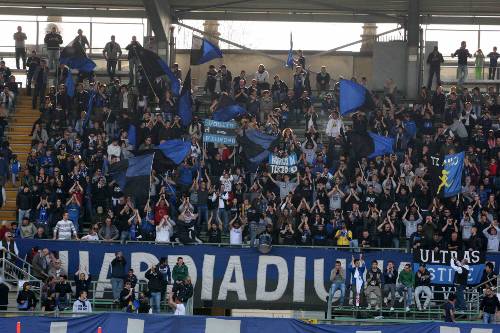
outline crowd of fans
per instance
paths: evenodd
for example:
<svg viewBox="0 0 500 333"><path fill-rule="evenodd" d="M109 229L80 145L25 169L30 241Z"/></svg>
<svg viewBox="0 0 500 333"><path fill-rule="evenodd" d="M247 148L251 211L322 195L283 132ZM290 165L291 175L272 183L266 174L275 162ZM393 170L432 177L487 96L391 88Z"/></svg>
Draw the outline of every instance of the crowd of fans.
<svg viewBox="0 0 500 333"><path fill-rule="evenodd" d="M178 100L165 79L148 80L136 58L129 51L130 82L137 82L136 86L121 83L115 76L116 61L123 53L113 36L103 51L111 81L105 84L80 75L73 98L68 95L64 83L72 71L58 62L62 39L55 28L45 38L48 60L32 52L25 65L24 34L20 27L16 35L16 57L27 67L28 85L27 94L32 95L33 109L38 109L40 117L33 125L31 150L25 164L21 165L5 140L0 148L0 186L9 181L19 189L16 199L18 222L3 222L0 231L1 246L8 255L18 254L16 244L26 238L44 239L104 241L208 242L255 245L262 238L273 244L331 246L360 249L406 247L410 250L429 249L498 251L500 236L498 223L500 180L498 161L500 156L499 97L493 87L482 93L479 88L452 87L447 95L439 85L435 91L424 87L414 104L404 103L394 82L387 79L384 92L372 93L375 109L356 112L352 117L340 117L338 110L339 87L324 65L317 74L306 68L306 57L298 52L289 86L277 75L271 76L262 63L253 74L242 71L235 77L226 65L208 67L205 90L211 101L208 112L215 112L222 98L230 96L248 112L238 119L241 129L254 128L281 138L275 152L299 156L298 173L284 175L270 174L264 164L252 171L242 148L202 143L203 123L196 115L188 127L182 126L177 111ZM158 312L168 284L174 284L168 304L181 315L182 305L193 294L187 271L171 273L165 259L146 272L149 292L136 298L133 289L137 283L133 270L125 272L124 258L118 253L112 264L113 299L126 311ZM175 137L191 141L191 153L179 166L152 170L148 202L142 204L127 196L109 174L110 165ZM40 277L49 276L41 307L47 310L70 307L67 295L73 294L59 259L44 248L33 253L32 262ZM399 278L372 266L374 274L367 274L366 296L374 294L381 306L381 288L391 294L389 304L393 308L396 292L402 288L407 294L407 306L411 305L412 293L428 295L425 266L414 275L400 272ZM435 193L431 172L432 156L466 151L462 189L459 195L444 200ZM360 128L395 139L394 153L370 159L354 155L349 135ZM0 61L0 130L3 135L7 116L14 111L19 92L9 69ZM80 269L75 275L75 310L90 311L87 299L91 276ZM26 284L18 299L21 309L34 308L36 301ZM84 50L89 43L80 29L75 40ZM345 273L331 275L334 285L345 280ZM172 70L178 79L182 79L181 69L176 64ZM138 129L132 141L128 133L131 124ZM96 93L89 116L89 97L92 90ZM134 36L126 51L138 44ZM305 134L300 138L296 133L302 126ZM368 86L367 78L361 78L358 83ZM354 287L354 298L362 292ZM351 268L364 264L358 260ZM3 190L0 202L7 199ZM428 296L423 306L428 307Z"/></svg>

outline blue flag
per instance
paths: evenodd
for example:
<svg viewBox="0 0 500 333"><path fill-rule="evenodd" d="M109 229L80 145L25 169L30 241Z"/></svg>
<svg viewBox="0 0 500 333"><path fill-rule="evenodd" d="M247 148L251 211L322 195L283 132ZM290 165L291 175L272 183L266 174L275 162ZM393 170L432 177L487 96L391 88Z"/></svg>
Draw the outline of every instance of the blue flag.
<svg viewBox="0 0 500 333"><path fill-rule="evenodd" d="M279 143L279 136L273 136L265 134L257 130L253 129L244 130L244 134L238 138L238 142L243 148L243 153L247 158L251 162L255 164L261 163L267 159L276 145Z"/></svg>
<svg viewBox="0 0 500 333"><path fill-rule="evenodd" d="M164 142L157 146L157 147L164 155L166 157L173 161L176 164L180 164L186 157L190 153L191 149L191 143L187 141L183 141L179 139L169 140Z"/></svg>
<svg viewBox="0 0 500 333"><path fill-rule="evenodd" d="M443 163L443 167L441 175L439 176L440 182L438 189L438 195L442 189L445 198L455 196L461 192L461 184L463 171L465 152L459 152L461 153L446 155L444 158Z"/></svg>
<svg viewBox="0 0 500 333"><path fill-rule="evenodd" d="M216 110L212 116L212 119L216 121L220 121L224 122L229 121L233 119L246 113L246 109L239 104L235 102L232 98L226 95L222 95Z"/></svg>
<svg viewBox="0 0 500 333"><path fill-rule="evenodd" d="M130 123L128 130L128 140L129 144L135 147L137 143L137 133L135 125L131 124Z"/></svg>
<svg viewBox="0 0 500 333"><path fill-rule="evenodd" d="M374 133L370 132L368 132L369 136L372 138L373 142L373 151L369 156L368 154L368 158L372 158L374 157L393 153L394 139L389 137L378 135Z"/></svg>
<svg viewBox="0 0 500 333"><path fill-rule="evenodd" d="M293 43L292 34L290 31L290 47L286 63L286 67L293 69L294 64L293 53Z"/></svg>
<svg viewBox="0 0 500 333"><path fill-rule="evenodd" d="M71 70L69 70L65 81L66 91L68 95L68 96L73 97L74 95L75 90L75 86L73 78L71 72Z"/></svg>
<svg viewBox="0 0 500 333"><path fill-rule="evenodd" d="M180 85L179 81L175 75L168 66L159 55L141 46L136 48L136 54L140 61L143 69L145 73L151 81L161 76L166 75L170 81L172 92L175 96L179 96Z"/></svg>
<svg viewBox="0 0 500 333"><path fill-rule="evenodd" d="M183 84L181 95L179 99L178 106L178 114L181 119L181 124L186 127L189 126L192 120L192 107L191 84L191 69L189 69Z"/></svg>
<svg viewBox="0 0 500 333"><path fill-rule="evenodd" d="M154 152L153 154L143 155L133 157L119 161L110 165L110 174L113 180L116 182L126 195L131 196L139 200L145 201L148 197L150 186L150 176L152 169L154 158Z"/></svg>
<svg viewBox="0 0 500 333"><path fill-rule="evenodd" d="M223 56L222 52L217 46L213 44L205 38L201 38L197 36L193 35L192 44L190 64L194 66L194 65L198 65L203 64L217 58L222 58Z"/></svg>
<svg viewBox="0 0 500 333"><path fill-rule="evenodd" d="M94 102L96 96L96 92L95 90L91 90L89 93L89 98L87 111L85 119L83 126L84 130L88 125L88 121L89 123L91 113L93 108Z"/></svg>
<svg viewBox="0 0 500 333"><path fill-rule="evenodd" d="M62 64L66 65L71 69L76 69L82 72L92 72L96 66L95 62L88 58L86 54L84 49L77 43L72 42L65 47L61 52L59 61L61 65Z"/></svg>
<svg viewBox="0 0 500 333"><path fill-rule="evenodd" d="M359 109L364 108L373 108L374 104L370 94L364 86L354 82L350 80L340 80L340 95L339 99L340 113L341 115L345 115L349 113L355 112Z"/></svg>

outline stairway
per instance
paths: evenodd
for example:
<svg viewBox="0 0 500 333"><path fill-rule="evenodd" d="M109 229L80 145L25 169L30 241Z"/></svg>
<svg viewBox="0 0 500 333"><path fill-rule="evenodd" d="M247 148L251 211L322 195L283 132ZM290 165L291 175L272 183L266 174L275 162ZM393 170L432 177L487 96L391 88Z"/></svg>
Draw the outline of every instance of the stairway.
<svg viewBox="0 0 500 333"><path fill-rule="evenodd" d="M9 116L8 127L5 134L10 145L11 150L16 154L23 168L26 164L27 157L30 151L31 145L31 138L30 134L33 124L39 117L39 111L31 109L31 97L25 95L25 90L21 89L20 95L18 99L15 112ZM18 191L19 181L17 183L17 187L14 188L10 180L6 184L6 191L7 201L5 206L0 209L0 220L15 221L16 219L16 196Z"/></svg>

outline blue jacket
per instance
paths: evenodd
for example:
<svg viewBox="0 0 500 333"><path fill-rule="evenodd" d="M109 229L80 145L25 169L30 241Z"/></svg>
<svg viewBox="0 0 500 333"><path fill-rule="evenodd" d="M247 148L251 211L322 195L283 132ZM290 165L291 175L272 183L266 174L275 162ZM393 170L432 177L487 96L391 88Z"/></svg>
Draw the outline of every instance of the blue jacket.
<svg viewBox="0 0 500 333"><path fill-rule="evenodd" d="M351 264L348 268L348 272L350 273L350 277L349 280L351 285L355 284L354 283L354 280L355 266ZM365 264L363 262L363 265L358 268L360 274L363 282L363 285L365 280L364 275L366 268Z"/></svg>

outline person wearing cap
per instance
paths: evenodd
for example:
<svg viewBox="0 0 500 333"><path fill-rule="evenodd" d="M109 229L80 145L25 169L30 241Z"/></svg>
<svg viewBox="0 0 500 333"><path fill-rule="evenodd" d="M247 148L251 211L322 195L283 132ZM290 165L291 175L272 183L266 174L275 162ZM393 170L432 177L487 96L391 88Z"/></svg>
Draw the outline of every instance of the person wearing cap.
<svg viewBox="0 0 500 333"><path fill-rule="evenodd" d="M424 293L426 299L423 306L423 309L426 310L429 305L430 301L432 297L432 293L430 287L431 281L431 277L430 273L426 268L425 264L421 263L418 270L415 274L415 299L418 310L422 310L420 298L421 293Z"/></svg>

